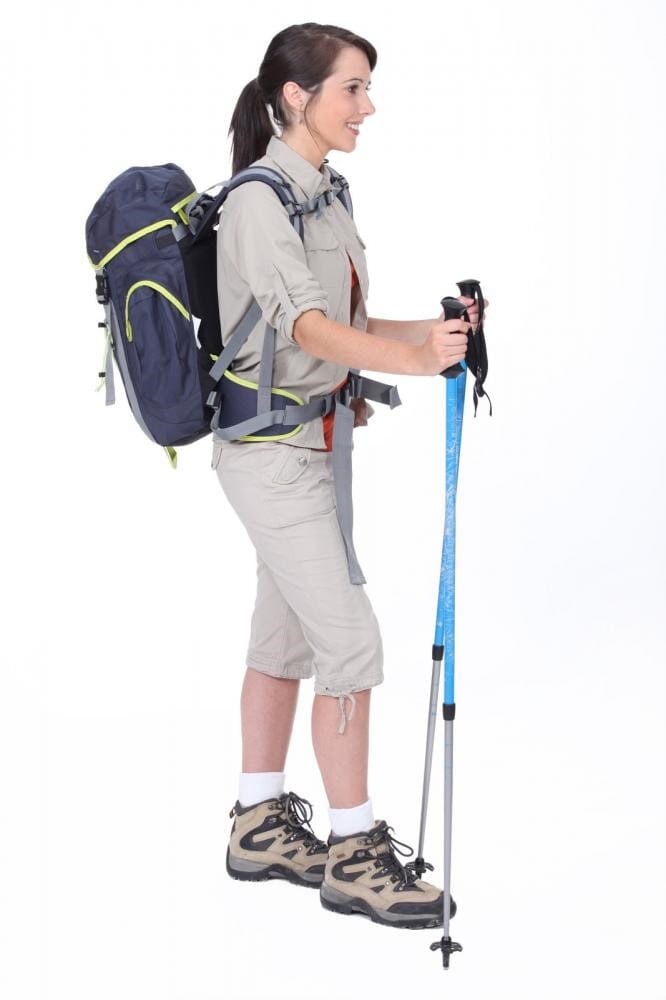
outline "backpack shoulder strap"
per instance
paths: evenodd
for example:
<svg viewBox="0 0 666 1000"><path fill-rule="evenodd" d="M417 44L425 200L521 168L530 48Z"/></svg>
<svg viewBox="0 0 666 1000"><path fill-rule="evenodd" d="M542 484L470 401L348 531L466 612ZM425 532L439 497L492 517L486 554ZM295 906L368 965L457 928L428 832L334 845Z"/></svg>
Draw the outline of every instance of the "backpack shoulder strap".
<svg viewBox="0 0 666 1000"><path fill-rule="evenodd" d="M194 233L194 242L204 238L214 225L220 210L230 192L248 181L259 181L271 186L288 212L292 222L298 230L302 240L302 227L297 226L293 219L298 216L298 204L291 187L282 175L270 168L251 166L236 173L231 179L224 183L221 190L215 197L205 194L194 199L186 208L190 224L190 231Z"/></svg>
<svg viewBox="0 0 666 1000"><path fill-rule="evenodd" d="M288 181L277 171L267 167L250 166L240 171L224 184L215 198L207 194L196 195L186 207L186 212L190 222L189 230L194 233L194 243L204 237L214 225L220 210L230 192L241 185L250 181L260 181L272 187L284 206L294 227L302 240L304 234L302 216L316 210L318 216L325 205L332 203L335 197L339 198L345 208L353 218L353 207L348 183L344 177L328 165L328 161L324 160L328 167L332 181L332 188L323 194L304 202L298 202Z"/></svg>
<svg viewBox="0 0 666 1000"><path fill-rule="evenodd" d="M338 187L337 196L340 200L353 219L353 206L348 183L344 176L331 167L326 158L324 161L327 165L334 187Z"/></svg>

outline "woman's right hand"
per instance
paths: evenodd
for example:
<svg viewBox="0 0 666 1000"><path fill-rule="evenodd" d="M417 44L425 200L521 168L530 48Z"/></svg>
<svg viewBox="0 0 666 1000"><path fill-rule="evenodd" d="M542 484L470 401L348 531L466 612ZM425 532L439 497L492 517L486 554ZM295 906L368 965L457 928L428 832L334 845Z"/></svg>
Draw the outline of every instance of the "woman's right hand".
<svg viewBox="0 0 666 1000"><path fill-rule="evenodd" d="M426 341L415 348L415 370L412 374L421 375L436 375L458 362L464 360L467 350L467 333L472 331L472 324L461 319L453 319L442 321L435 321L428 332Z"/></svg>

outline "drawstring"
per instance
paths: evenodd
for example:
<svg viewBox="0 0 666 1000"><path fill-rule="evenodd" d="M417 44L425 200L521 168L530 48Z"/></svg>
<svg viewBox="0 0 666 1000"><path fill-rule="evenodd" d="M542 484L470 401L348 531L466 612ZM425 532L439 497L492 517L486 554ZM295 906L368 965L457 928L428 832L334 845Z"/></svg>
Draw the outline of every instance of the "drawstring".
<svg viewBox="0 0 666 1000"><path fill-rule="evenodd" d="M339 700L341 716L341 721L338 730L338 734L344 734L346 721L350 721L353 716L356 702L353 694L349 693L350 694L342 694L338 696ZM344 705L344 698L348 698L351 700L352 704L351 710L347 719L345 718Z"/></svg>

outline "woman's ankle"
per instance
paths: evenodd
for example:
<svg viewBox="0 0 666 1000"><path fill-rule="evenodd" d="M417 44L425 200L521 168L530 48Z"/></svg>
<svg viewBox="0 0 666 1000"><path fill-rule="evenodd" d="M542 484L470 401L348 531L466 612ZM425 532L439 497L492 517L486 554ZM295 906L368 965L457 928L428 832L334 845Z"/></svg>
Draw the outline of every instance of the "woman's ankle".
<svg viewBox="0 0 666 1000"><path fill-rule="evenodd" d="M329 808L329 815L332 833L336 836L349 836L359 832L370 830L374 823L374 818L371 800L369 797L368 800L356 806L348 808Z"/></svg>
<svg viewBox="0 0 666 1000"><path fill-rule="evenodd" d="M239 778L239 793L238 797L240 804L244 807L256 804L270 798L278 798L284 791L285 772L241 772Z"/></svg>

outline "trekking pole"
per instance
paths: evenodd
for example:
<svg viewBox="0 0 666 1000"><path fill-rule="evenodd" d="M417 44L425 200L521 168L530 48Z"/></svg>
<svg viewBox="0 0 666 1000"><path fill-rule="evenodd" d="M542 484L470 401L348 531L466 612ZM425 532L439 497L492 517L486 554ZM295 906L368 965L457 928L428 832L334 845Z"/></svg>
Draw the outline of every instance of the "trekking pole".
<svg viewBox="0 0 666 1000"><path fill-rule="evenodd" d="M476 330L469 338L465 362L452 366L441 373L447 379L446 400L446 503L444 536L434 642L432 649L432 670L423 784L418 856L412 864L416 875L424 874L426 868L433 868L423 858L424 843L441 664L444 657L445 679L443 710L445 729L444 789L444 858L443 937L431 945L431 950L441 949L444 968L448 968L450 954L463 949L461 945L452 941L449 935L452 810L452 770L454 703L455 628L455 519L457 486L467 370L471 370L475 377L474 392L475 417L479 395L486 395L483 385L487 372L487 359L483 329L483 295L478 281L470 280L457 283L463 297L478 299L479 318ZM446 297L441 301L445 320L461 317L469 319L466 307L456 298Z"/></svg>

